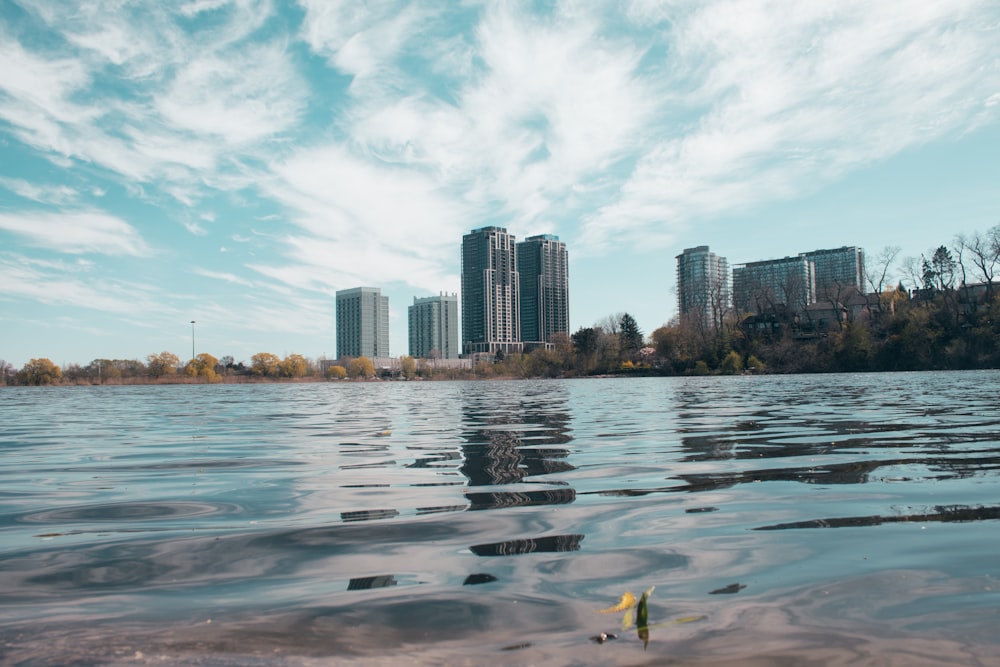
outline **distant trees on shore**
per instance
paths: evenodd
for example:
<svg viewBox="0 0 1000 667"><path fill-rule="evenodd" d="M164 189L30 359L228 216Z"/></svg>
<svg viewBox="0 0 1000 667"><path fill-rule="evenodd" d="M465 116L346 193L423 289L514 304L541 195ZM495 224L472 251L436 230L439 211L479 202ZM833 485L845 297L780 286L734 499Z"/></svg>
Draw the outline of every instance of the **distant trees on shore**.
<svg viewBox="0 0 1000 667"><path fill-rule="evenodd" d="M470 368L440 367L424 360L402 357L397 375L403 379L518 377L567 377L606 374L707 374L883 371L1000 368L1000 292L995 285L1000 262L1000 228L999 224L986 232L956 236L951 247L942 245L921 256L906 258L893 268L900 249L888 247L870 256L865 271L866 288L836 290L806 310L775 304L762 313L750 314L729 309L719 317L705 318L699 313L680 315L645 337L631 314L620 312L570 334L556 334L547 346L476 363ZM0 384L39 385L64 384L369 379L377 375L372 361L362 356L333 366L292 353L283 359L265 351L252 355L249 366L226 355L218 359L204 352L183 365L177 356L167 351L147 356L146 360L96 359L85 366L70 364L62 369L47 358L32 359L19 370L0 359Z"/></svg>

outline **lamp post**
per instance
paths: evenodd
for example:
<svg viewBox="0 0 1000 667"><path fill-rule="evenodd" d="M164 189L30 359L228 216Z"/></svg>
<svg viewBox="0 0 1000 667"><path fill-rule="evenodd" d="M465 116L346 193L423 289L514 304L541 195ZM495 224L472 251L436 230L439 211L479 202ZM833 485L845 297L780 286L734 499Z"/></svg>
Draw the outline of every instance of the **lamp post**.
<svg viewBox="0 0 1000 667"><path fill-rule="evenodd" d="M196 322L194 320L190 321L192 331L192 336L191 334L192 342L192 357L191 355L192 361L195 357L195 331L194 326Z"/></svg>

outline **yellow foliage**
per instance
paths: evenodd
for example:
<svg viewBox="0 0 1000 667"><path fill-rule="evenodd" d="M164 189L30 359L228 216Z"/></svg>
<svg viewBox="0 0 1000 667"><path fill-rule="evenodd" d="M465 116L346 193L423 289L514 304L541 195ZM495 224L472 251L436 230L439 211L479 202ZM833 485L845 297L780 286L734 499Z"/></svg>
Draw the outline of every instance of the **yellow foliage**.
<svg viewBox="0 0 1000 667"><path fill-rule="evenodd" d="M626 592L621 597L619 601L616 605L600 610L600 613L618 613L627 610L636 605L637 599L635 595L631 592Z"/></svg>
<svg viewBox="0 0 1000 667"><path fill-rule="evenodd" d="M278 364L278 370L282 376L295 378L305 376L308 369L308 362L302 355L296 354L291 354Z"/></svg>
<svg viewBox="0 0 1000 667"><path fill-rule="evenodd" d="M333 365L327 368L326 375L327 379L345 379L347 376L347 371L345 367L338 365Z"/></svg>
<svg viewBox="0 0 1000 667"><path fill-rule="evenodd" d="M353 378L367 378L374 377L375 373L373 362L367 357L362 356L351 360L348 369L348 375Z"/></svg>

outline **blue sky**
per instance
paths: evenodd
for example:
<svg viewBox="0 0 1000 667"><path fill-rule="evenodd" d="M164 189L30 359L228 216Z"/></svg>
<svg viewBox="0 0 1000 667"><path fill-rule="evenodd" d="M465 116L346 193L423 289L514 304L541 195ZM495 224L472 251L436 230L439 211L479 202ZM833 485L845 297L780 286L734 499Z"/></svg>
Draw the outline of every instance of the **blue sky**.
<svg viewBox="0 0 1000 667"><path fill-rule="evenodd" d="M557 233L570 251L572 329L627 310L647 334L676 314L674 257L687 247L706 244L735 264L841 245L861 245L871 254L890 244L909 257L1000 223L1000 6L994 0L852 1L473 2L193 0L189 2L5 0L0 11L0 357L18 367L34 356L84 365L96 358L140 358L166 350L188 359L194 319L196 350L247 361L255 352L334 356L334 292L355 286L380 286L390 299L392 353L407 353L406 309L415 297L459 290L461 236L472 228L498 223L520 238L537 233Z"/></svg>

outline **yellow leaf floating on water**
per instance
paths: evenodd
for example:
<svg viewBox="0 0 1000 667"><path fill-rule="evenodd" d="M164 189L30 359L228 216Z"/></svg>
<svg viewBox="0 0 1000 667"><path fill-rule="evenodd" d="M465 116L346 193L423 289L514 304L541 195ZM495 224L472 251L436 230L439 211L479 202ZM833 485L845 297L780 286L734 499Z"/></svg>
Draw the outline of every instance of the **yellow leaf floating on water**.
<svg viewBox="0 0 1000 667"><path fill-rule="evenodd" d="M386 437L391 436L392 431L390 430L385 430L376 434L377 437Z"/></svg>
<svg viewBox="0 0 1000 667"><path fill-rule="evenodd" d="M617 605L600 610L600 613L618 613L629 609L635 605L637 601L635 595L631 592L626 592L621 597Z"/></svg>

